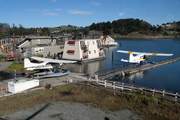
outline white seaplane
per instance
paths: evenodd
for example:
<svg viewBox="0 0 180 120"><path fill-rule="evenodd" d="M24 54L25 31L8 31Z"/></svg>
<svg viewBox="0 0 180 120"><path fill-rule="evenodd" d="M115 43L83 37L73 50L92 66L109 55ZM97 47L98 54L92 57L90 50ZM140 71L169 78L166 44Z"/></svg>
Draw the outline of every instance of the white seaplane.
<svg viewBox="0 0 180 120"><path fill-rule="evenodd" d="M59 60L47 58L35 57L31 57L31 59L33 59L38 61L42 61L42 63L32 63L29 59L29 58L24 58L24 68L26 68L26 70L30 70L43 69L49 69L54 67L50 64L59 64L60 66L64 64L65 63L75 63L78 61L73 61L63 60Z"/></svg>
<svg viewBox="0 0 180 120"><path fill-rule="evenodd" d="M129 60L124 60L122 57L121 61L125 62L134 63L142 64L143 62L149 59L149 55L156 56L171 56L174 54L170 54L156 53L148 53L138 52L126 51L122 50L118 50L117 52L130 54L129 56ZM136 54L136 56L133 55Z"/></svg>

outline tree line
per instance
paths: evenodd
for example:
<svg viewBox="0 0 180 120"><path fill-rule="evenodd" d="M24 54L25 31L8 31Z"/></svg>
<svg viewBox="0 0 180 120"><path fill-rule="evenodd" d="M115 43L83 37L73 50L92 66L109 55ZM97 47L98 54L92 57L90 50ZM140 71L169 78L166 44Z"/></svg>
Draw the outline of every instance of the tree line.
<svg viewBox="0 0 180 120"><path fill-rule="evenodd" d="M115 33L123 35L126 35L132 32L138 31L143 34L156 33L162 32L162 28L160 25L158 28L154 26L153 26L147 22L142 20L130 18L128 19L122 19L116 20L111 23L110 21L106 22L94 23L88 27L91 29L89 30L94 30L103 31L104 34L111 34Z"/></svg>
<svg viewBox="0 0 180 120"><path fill-rule="evenodd" d="M151 35L158 35L156 34L161 33L164 35L168 35L167 31L175 31L180 32L180 21L176 22L163 24L165 27L160 26L158 25L156 26L152 25L145 21L137 19L130 18L128 19L124 19L114 20L113 22L107 21L109 22L92 23L90 26L78 28L78 27L70 25L66 26L71 28L73 29L66 29L62 30L58 33L55 34L59 34L58 35L65 32L66 33L77 33L82 32L86 35L88 35L90 30L104 31L103 32L103 34L106 35L117 34L126 35L133 32L138 32L142 34ZM16 35L47 35L49 36L54 34L50 32L53 29L45 27L41 28L24 28L20 23L17 27L14 23L11 27L9 24L5 23L0 23L0 40L1 38L10 37ZM170 23L173 27L169 27L165 26ZM60 28L62 27L58 27L56 28Z"/></svg>
<svg viewBox="0 0 180 120"><path fill-rule="evenodd" d="M20 23L19 26L16 26L14 23L11 27L9 24L5 23L0 23L0 39L13 36L16 35L34 35L38 34L41 35L50 35L50 32L48 28L47 27L41 28L36 28L30 27L32 28L27 28L23 27Z"/></svg>
<svg viewBox="0 0 180 120"><path fill-rule="evenodd" d="M116 20L111 23L110 21L107 22L93 23L89 26L90 30L94 30L103 31L103 32L105 35L109 35L114 33L124 35L126 35L133 32L140 32L138 33L149 35L147 34L156 35L159 33L163 33L163 34L167 31L175 31L180 32L180 21L171 23L168 24L175 24L176 27L172 27L169 29L166 28L168 27L163 27L158 25L156 26L152 25L145 21L137 19L130 18L128 19L122 19Z"/></svg>

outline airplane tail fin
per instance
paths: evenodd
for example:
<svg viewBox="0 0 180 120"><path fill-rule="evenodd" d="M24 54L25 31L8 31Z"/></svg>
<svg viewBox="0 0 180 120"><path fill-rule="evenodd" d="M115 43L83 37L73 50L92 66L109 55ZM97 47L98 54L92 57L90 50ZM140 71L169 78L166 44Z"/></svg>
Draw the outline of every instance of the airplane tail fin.
<svg viewBox="0 0 180 120"><path fill-rule="evenodd" d="M129 56L129 61L133 61L134 59L134 57L131 53Z"/></svg>
<svg viewBox="0 0 180 120"><path fill-rule="evenodd" d="M24 68L26 68L32 65L32 64L29 59L30 58L24 58Z"/></svg>

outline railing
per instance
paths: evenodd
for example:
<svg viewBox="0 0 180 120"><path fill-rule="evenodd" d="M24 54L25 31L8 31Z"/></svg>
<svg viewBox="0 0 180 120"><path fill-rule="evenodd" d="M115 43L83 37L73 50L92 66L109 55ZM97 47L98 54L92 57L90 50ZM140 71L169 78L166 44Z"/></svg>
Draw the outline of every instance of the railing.
<svg viewBox="0 0 180 120"><path fill-rule="evenodd" d="M85 81L92 82L96 82L97 84L105 87L109 87L115 89L120 89L122 91L128 91L133 92L133 90L137 90L141 92L143 95L143 91L146 96L146 92L152 92L152 96L155 96L155 93L160 94L164 97L173 97L173 98L176 102L178 99L179 97L180 99L180 94L176 92L172 92L164 90L157 89L153 88L144 87L136 85L122 83L120 82L111 81L103 80L98 80L98 78L99 77L95 76L95 79L91 79L91 77L87 78L78 76L76 76L84 80Z"/></svg>

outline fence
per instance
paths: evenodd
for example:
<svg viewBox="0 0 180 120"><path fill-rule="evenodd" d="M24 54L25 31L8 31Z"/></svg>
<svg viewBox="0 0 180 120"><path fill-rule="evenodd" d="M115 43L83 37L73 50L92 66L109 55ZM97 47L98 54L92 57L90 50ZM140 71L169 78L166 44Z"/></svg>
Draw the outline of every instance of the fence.
<svg viewBox="0 0 180 120"><path fill-rule="evenodd" d="M173 98L176 102L178 99L179 97L180 99L180 97L179 93L176 92L172 93L174 92L169 92L168 90L168 92L164 90L161 90L153 88L144 87L136 85L129 84L127 85L124 83L112 81L102 80L98 80L97 76L95 76L95 79L91 79L91 77L87 78L82 77L78 77L81 78L85 81L91 82L95 82L99 85L101 85L105 87L109 87L115 89L119 89L123 91L126 90L124 91L128 91L133 92L133 90L138 90L142 92L147 92L145 91L152 92L152 96L154 96L155 93L161 94L164 98L166 96L164 95L171 97L173 96Z"/></svg>

